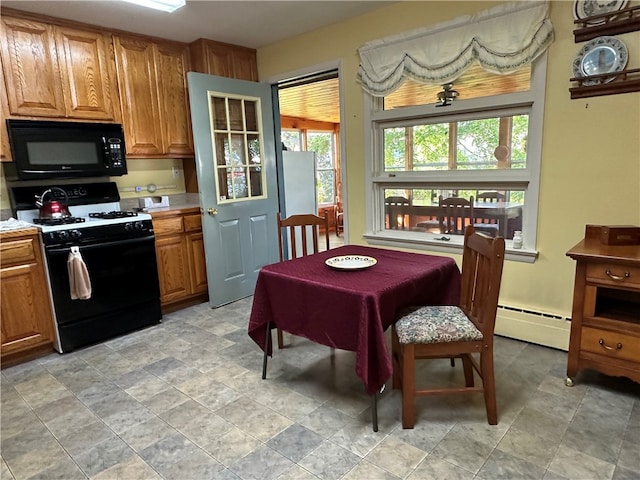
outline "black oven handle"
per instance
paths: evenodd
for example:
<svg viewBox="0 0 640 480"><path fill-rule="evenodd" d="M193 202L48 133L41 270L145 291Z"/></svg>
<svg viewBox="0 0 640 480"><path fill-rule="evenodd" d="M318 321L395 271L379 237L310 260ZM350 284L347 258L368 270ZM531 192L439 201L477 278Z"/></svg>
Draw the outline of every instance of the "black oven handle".
<svg viewBox="0 0 640 480"><path fill-rule="evenodd" d="M123 246L139 244L141 243L150 241L153 242L155 237L154 235L150 235L145 237L112 241L110 242L103 242L85 245L76 245L82 250L90 250L98 248L102 248L110 246ZM46 248L46 251L50 254L55 254L66 253L70 252L71 247L69 245L68 247L56 248Z"/></svg>

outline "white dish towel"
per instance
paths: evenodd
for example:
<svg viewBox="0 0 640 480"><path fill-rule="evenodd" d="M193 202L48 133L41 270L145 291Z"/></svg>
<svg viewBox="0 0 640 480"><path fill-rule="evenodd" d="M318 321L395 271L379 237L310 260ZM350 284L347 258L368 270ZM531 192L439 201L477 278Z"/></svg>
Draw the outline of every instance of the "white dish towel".
<svg viewBox="0 0 640 480"><path fill-rule="evenodd" d="M75 246L72 246L68 257L67 264L69 278L71 298L72 300L81 299L89 299L92 293L92 289L88 270L80 252L79 247Z"/></svg>

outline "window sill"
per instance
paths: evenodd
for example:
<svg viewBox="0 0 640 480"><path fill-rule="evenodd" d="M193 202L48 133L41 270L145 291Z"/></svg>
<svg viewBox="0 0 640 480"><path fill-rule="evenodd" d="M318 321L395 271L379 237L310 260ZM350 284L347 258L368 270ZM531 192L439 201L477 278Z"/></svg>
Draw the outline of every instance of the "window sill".
<svg viewBox="0 0 640 480"><path fill-rule="evenodd" d="M438 234L426 234L422 233L418 236L414 232L402 231L392 232L386 231L376 233L367 233L362 236L364 237L370 245L376 245L430 251L451 254L462 254L463 244L463 237L456 235L447 235L448 241L438 239L443 236ZM526 248L518 249L512 249L512 240L506 240L506 245L505 260L527 263L534 263L538 255L538 251Z"/></svg>

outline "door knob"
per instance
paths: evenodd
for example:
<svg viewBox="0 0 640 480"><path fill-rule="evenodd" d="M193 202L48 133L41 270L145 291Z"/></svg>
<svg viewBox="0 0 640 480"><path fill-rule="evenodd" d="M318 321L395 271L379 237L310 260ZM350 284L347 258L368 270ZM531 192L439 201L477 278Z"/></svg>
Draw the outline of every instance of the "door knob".
<svg viewBox="0 0 640 480"><path fill-rule="evenodd" d="M214 216L218 214L218 210L215 208L208 208L207 212L210 216Z"/></svg>

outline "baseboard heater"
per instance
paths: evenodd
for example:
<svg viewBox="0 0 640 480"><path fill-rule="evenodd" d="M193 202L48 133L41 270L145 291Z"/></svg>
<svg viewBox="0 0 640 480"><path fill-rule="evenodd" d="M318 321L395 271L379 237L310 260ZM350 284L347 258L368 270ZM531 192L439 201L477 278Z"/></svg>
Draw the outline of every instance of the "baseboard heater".
<svg viewBox="0 0 640 480"><path fill-rule="evenodd" d="M564 317L559 315L553 314L532 310L515 307L504 305L498 305L498 309L500 309L512 311L519 312L531 315L539 316L541 317L554 319L561 320L571 321L571 317Z"/></svg>
<svg viewBox="0 0 640 480"><path fill-rule="evenodd" d="M563 350L568 350L570 331L570 317L529 309L499 304L497 314L495 332L498 335Z"/></svg>

